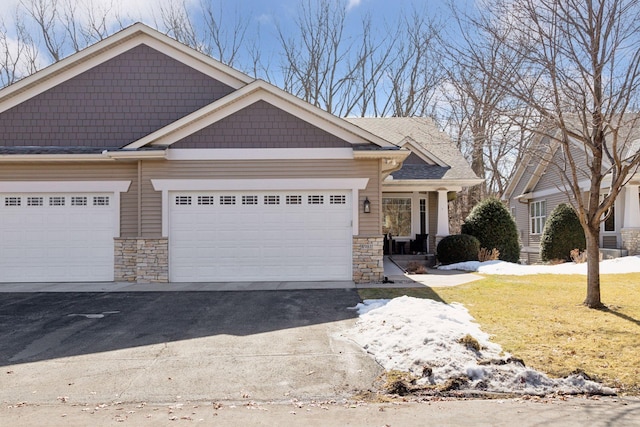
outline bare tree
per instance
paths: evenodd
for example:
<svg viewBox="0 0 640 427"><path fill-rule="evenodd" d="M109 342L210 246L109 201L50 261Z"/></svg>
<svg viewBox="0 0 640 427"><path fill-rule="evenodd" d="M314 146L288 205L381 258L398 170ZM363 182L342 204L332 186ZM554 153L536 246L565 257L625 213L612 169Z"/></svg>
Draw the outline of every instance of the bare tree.
<svg viewBox="0 0 640 427"><path fill-rule="evenodd" d="M390 57L386 73L391 86L384 89L388 100L381 110L381 115L391 115L400 117L417 116L435 116L436 96L444 78L444 71L440 60L441 54L439 42L441 27L438 23L436 18L430 17L426 10L412 9L410 13L406 13L401 16L397 25L398 31L395 35L394 49L397 53Z"/></svg>
<svg viewBox="0 0 640 427"><path fill-rule="evenodd" d="M20 0L20 4L33 20L36 25L41 36L44 44L53 62L59 61L64 55L64 50L65 38L64 31L59 28L59 5L58 0Z"/></svg>
<svg viewBox="0 0 640 427"><path fill-rule="evenodd" d="M244 48L250 21L236 9L232 19L227 19L221 3L217 9L212 2L202 0L199 5L199 9L191 11L188 6L187 2L183 0L182 2L174 1L165 2L160 8L160 26L169 35L179 41L207 55L214 57L224 64L231 66L236 66L242 49Z"/></svg>
<svg viewBox="0 0 640 427"><path fill-rule="evenodd" d="M156 24L157 27L163 28L167 34L176 40L184 44L202 52L207 49L202 40L196 32L196 26L191 17L185 1L180 2L172 1L163 3L160 7L160 16L161 22Z"/></svg>
<svg viewBox="0 0 640 427"><path fill-rule="evenodd" d="M473 11L459 11L453 6L452 11L456 24L453 29L458 37L448 37L453 43L443 43L447 58L447 86L452 89L447 92L447 121L461 149L467 153L472 169L478 176L486 179L486 191L498 197L502 194L515 165L522 159L534 133L526 130L536 126L538 115L524 102L510 93L506 84L522 71L523 59L510 38L513 28L507 27L487 31L482 25L469 25L474 23ZM477 196L482 199L484 190Z"/></svg>
<svg viewBox="0 0 640 427"><path fill-rule="evenodd" d="M22 17L17 13L14 22L13 31L11 33L4 22L0 22L0 87L14 83L23 77L37 71L38 57L38 50L34 41L25 26Z"/></svg>
<svg viewBox="0 0 640 427"><path fill-rule="evenodd" d="M560 154L554 166L578 214L586 236L588 265L586 307L602 308L599 271L599 247L600 225L622 188L640 164L640 152L631 148L637 121L638 90L640 83L640 3L635 0L490 0L483 20L476 23L483 29L498 35L508 28L510 33L505 42L523 65L503 86L509 93L535 110L546 123L530 130L552 139ZM588 182L587 196L581 184L582 180ZM607 182L605 194L601 191Z"/></svg>
<svg viewBox="0 0 640 427"><path fill-rule="evenodd" d="M282 51L282 68L284 89L298 96L304 100L331 113L339 109L337 104L340 96L354 77L354 68L347 66L351 45L344 37L345 26L346 6L344 2L333 2L329 0L320 0L316 2L306 0L301 2L299 12L295 20L294 32L290 34L278 25L278 36Z"/></svg>
<svg viewBox="0 0 640 427"><path fill-rule="evenodd" d="M208 49L207 54L216 56L222 62L230 66L234 66L237 62L240 51L243 47L247 34L247 30L249 26L249 17L241 14L237 8L235 9L233 19L228 20L228 24L224 25L227 20L223 20L223 11L221 3L218 10L214 10L212 3L201 0L201 6L203 14L205 38L207 42Z"/></svg>
<svg viewBox="0 0 640 427"><path fill-rule="evenodd" d="M114 31L123 27L124 23L120 18L112 2L108 1L85 0L83 3L71 0L20 0L19 9L30 19L22 21L24 28L28 30L34 29L39 36L44 48L49 55L52 62L56 62L71 53L80 51L90 44L105 38Z"/></svg>
<svg viewBox="0 0 640 427"><path fill-rule="evenodd" d="M80 2L73 0L64 0L59 13L58 18L60 22L60 27L63 28L71 48L75 53L93 43L105 39L111 32L110 30L109 19L114 11L113 2L88 0L84 2Z"/></svg>

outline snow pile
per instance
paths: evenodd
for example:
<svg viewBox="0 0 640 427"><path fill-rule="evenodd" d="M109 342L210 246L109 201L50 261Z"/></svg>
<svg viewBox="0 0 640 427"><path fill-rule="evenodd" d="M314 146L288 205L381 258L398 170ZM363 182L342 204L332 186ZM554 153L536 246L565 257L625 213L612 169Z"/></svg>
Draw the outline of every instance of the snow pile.
<svg viewBox="0 0 640 427"><path fill-rule="evenodd" d="M465 375L471 379L466 389L476 389L481 391L542 395L551 393L572 394L587 393L614 394L614 390L577 375L562 379L551 379L544 374L525 367L518 363L509 363L509 354L504 354L500 346L489 341L489 335L482 331L465 307L458 303L446 304L431 300L403 296L392 300L367 300L355 307L359 311L360 317L354 328L348 332L348 336L365 349L386 371L395 370L410 372L419 379L418 384L430 384L441 385L447 380ZM480 350L476 351L459 342L466 335L473 336L480 346Z"/></svg>
<svg viewBox="0 0 640 427"><path fill-rule="evenodd" d="M578 264L571 262L554 265L523 265L511 263L503 261L487 261L483 262L473 261L468 261L437 267L441 270L458 270L476 272L495 275L521 275L544 274L587 274L587 263ZM640 256L629 256L602 261L600 264L600 274L620 274L640 272Z"/></svg>

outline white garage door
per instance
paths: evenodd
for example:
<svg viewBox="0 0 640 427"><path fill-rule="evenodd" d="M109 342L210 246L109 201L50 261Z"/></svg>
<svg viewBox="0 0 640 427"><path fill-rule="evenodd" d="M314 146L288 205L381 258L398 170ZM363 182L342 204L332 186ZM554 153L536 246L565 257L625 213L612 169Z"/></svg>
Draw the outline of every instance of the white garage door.
<svg viewBox="0 0 640 427"><path fill-rule="evenodd" d="M116 209L113 202L113 193L77 194L0 194L0 282L112 281L114 277L114 247L113 243Z"/></svg>
<svg viewBox="0 0 640 427"><path fill-rule="evenodd" d="M352 280L352 224L351 191L277 192L254 192L170 192L169 235L170 280L178 282L272 281Z"/></svg>

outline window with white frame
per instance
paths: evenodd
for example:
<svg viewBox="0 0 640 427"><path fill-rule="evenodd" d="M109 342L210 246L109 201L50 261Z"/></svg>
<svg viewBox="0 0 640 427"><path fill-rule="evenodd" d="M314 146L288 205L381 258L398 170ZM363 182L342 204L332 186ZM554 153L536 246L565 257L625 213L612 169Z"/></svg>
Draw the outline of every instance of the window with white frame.
<svg viewBox="0 0 640 427"><path fill-rule="evenodd" d="M388 234L389 232L393 236L402 236L404 237L411 236L411 198L383 198L382 203L383 225L383 233Z"/></svg>
<svg viewBox="0 0 640 427"><path fill-rule="evenodd" d="M532 234L541 234L544 228L546 220L546 201L542 200L544 201L530 202L530 225L531 223L530 232Z"/></svg>
<svg viewBox="0 0 640 427"><path fill-rule="evenodd" d="M615 209L615 201L614 204L609 208L605 214L605 218L602 227L602 231L607 232L616 232ZM607 196L606 194L601 197L604 198Z"/></svg>

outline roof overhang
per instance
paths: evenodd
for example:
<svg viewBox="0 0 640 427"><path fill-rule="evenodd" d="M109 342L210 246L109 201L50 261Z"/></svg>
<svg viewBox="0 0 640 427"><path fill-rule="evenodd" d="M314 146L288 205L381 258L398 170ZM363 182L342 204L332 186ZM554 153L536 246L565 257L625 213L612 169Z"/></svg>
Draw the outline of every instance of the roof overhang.
<svg viewBox="0 0 640 427"><path fill-rule="evenodd" d="M423 180L387 180L383 181L383 191L404 192L448 190L449 191L460 191L465 187L470 187L484 183L484 179L445 179Z"/></svg>
<svg viewBox="0 0 640 427"><path fill-rule="evenodd" d="M411 151L404 149L397 149L393 150L354 150L354 159L375 159L382 160L381 177L383 180L392 173L398 170L402 167L402 163L411 153Z"/></svg>

